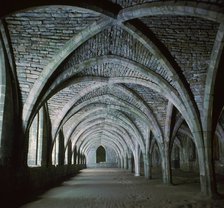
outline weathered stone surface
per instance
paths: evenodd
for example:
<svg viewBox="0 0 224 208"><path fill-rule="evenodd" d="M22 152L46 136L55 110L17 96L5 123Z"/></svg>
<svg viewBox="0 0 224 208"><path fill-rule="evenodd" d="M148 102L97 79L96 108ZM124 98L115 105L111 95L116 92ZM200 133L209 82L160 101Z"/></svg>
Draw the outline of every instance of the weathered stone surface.
<svg viewBox="0 0 224 208"><path fill-rule="evenodd" d="M203 98L205 82L206 78L206 74L210 61L210 57L214 42L218 27L216 23L197 18L192 17L170 16L165 16L161 17L146 17L141 19L147 26L147 27L151 29L158 39L162 42L172 55L178 64L186 79L194 95L197 104L201 112L202 110Z"/></svg>
<svg viewBox="0 0 224 208"><path fill-rule="evenodd" d="M147 3L151 3L155 2L159 3L160 2L164 2L161 0L124 0L126 1L122 0L109 0L112 2L120 5L124 8L132 6L136 6L140 4ZM222 0L196 0L197 3L210 3L214 5L223 6L224 6L224 4ZM180 2L184 0L179 0ZM177 1L178 3L178 0Z"/></svg>
<svg viewBox="0 0 224 208"><path fill-rule="evenodd" d="M17 68L18 73L18 78L21 84L28 81L31 90L33 84L36 80L43 69L51 60L54 55L61 49L66 42L68 40L76 34L87 27L93 22L100 18L100 16L94 13L85 12L75 8L63 7L65 8L55 7L50 7L48 8L36 9L29 11L18 13L6 18L6 21L8 26L13 49L15 56L15 60ZM29 70L30 74L34 74L39 75L32 79L28 79L30 75L27 74L27 79L24 79L19 75L23 72ZM27 96L26 90L24 91L21 85L23 101L24 102Z"/></svg>
<svg viewBox="0 0 224 208"><path fill-rule="evenodd" d="M158 93L154 92L154 91L144 87L136 85L127 85L130 89L134 90L152 109L162 128L166 127L165 126L166 108L167 104L167 100L159 95Z"/></svg>
<svg viewBox="0 0 224 208"><path fill-rule="evenodd" d="M70 4L80 3L79 7L67 6L47 6L17 12L6 17L4 21L0 21L0 86L1 92L0 109L0 120L4 127L0 136L0 165L7 165L8 158L15 161L8 166L20 175L20 168L28 170L26 164L34 166L39 165L41 169L32 171L28 182L33 182L34 188L38 188L39 174L48 176L46 180L50 179L46 168L55 165L62 167L55 179L70 173L61 171L72 164L85 165L92 147L94 151L101 145L105 146L111 159L110 163L122 168L133 170L136 176L144 173L146 178L151 178L151 166L161 166L163 183L172 184L171 168L195 171L199 173L202 193L211 196L216 192L212 160L216 159L216 172L222 173L221 167L224 163L224 118L222 110L224 101L220 99L223 73L224 24L223 1L219 0L175 1L143 0L112 0L102 5L99 1L93 8L94 0L90 5L77 1ZM15 138L8 137L10 127L15 127ZM8 150L16 149L13 159L9 158ZM215 122L219 116L218 126ZM20 91L22 102L20 107ZM26 177L21 176L27 183ZM88 10L81 8L88 6Z"/></svg>

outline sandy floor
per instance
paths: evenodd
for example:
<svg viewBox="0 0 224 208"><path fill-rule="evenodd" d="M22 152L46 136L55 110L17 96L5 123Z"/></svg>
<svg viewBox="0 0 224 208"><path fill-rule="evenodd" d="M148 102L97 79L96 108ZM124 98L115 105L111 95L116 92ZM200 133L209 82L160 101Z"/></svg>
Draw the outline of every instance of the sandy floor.
<svg viewBox="0 0 224 208"><path fill-rule="evenodd" d="M51 189L38 198L37 200L23 206L23 208L60 208L65 208L69 207L80 208L147 208L195 208L224 208L224 200L216 200L211 201L200 195L200 188L198 178L191 175L187 181L185 177L174 176L174 182L179 185L169 186L163 185L160 179L147 180L143 177L134 177L131 173L117 169L84 169L80 174L69 180L64 182L61 186Z"/></svg>

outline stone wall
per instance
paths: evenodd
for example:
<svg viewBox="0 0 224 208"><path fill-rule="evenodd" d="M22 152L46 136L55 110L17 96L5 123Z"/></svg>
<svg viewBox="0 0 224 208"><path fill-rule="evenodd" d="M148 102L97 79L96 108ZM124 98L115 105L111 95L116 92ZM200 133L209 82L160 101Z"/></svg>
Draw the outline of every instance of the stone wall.
<svg viewBox="0 0 224 208"><path fill-rule="evenodd" d="M78 11L74 8L64 8L50 7L48 8L39 8L29 11L27 11L7 17L6 19L12 43L13 51L15 55L15 61L23 100L24 102L34 82L39 76L43 69L51 60L55 53L59 51L67 41L80 31L87 27L100 17L95 14L82 11Z"/></svg>
<svg viewBox="0 0 224 208"><path fill-rule="evenodd" d="M87 168L107 168L118 167L118 163L117 161L118 159L114 150L109 147L105 147L106 155L106 162L96 163L96 151L98 147L92 147L92 148L87 156Z"/></svg>

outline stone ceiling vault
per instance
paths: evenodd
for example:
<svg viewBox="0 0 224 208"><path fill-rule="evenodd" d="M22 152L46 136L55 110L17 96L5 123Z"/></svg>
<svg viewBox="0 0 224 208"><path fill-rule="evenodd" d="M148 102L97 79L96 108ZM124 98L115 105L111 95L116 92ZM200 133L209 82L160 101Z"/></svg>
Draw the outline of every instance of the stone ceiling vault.
<svg viewBox="0 0 224 208"><path fill-rule="evenodd" d="M203 146L203 140L200 133L206 125L210 125L207 120L213 100L209 95L213 93L218 65L223 46L224 26L223 1L159 1L145 0L127 1L119 0L103 1L53 1L49 3L41 1L27 2L23 0L17 12L7 7L2 14L4 26L9 35L15 61L15 67L21 93L22 110L24 131L28 131L34 117L42 106L47 105L52 125L52 139L56 139L59 131L63 131L67 142L72 140L73 148L78 145L87 151L92 142L98 142L97 137L114 146L120 155L122 151L118 144L127 150L134 149L135 142L139 143L142 153L146 152L151 130L159 146L177 135L179 130L184 131L181 125L185 127L192 137L197 147ZM176 111L173 136L167 129L173 118L171 111Z"/></svg>

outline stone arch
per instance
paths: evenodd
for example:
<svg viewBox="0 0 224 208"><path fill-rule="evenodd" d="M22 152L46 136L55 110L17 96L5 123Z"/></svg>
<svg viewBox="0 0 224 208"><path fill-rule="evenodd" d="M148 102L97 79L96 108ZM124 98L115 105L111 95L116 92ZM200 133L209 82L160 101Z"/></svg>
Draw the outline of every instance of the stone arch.
<svg viewBox="0 0 224 208"><path fill-rule="evenodd" d="M134 146L131 136L126 132L125 133L125 129L122 129L122 127L114 125L113 123L105 122L104 126L98 123L86 131L81 134L78 141L80 144L83 140L83 137L87 137L93 133L93 132L102 130L102 127L104 127L104 130L113 136L115 140L120 139L119 144L121 144L121 146L125 148L126 147L130 148L133 152ZM123 131L123 135L122 133Z"/></svg>
<svg viewBox="0 0 224 208"><path fill-rule="evenodd" d="M19 164L20 160L15 156L15 150L13 146L16 145L20 146L20 142L14 140L15 132L11 130L14 129L21 124L19 119L20 111L20 107L18 97L17 79L14 75L14 70L13 66L14 63L13 56L9 47L10 42L6 33L6 29L3 21L0 20L0 166L9 166L13 164L17 159Z"/></svg>
<svg viewBox="0 0 224 208"><path fill-rule="evenodd" d="M106 139L103 137L100 139L99 139L98 134L94 134L92 138L85 140L83 142L80 147L81 148L83 148L85 152L86 147L87 148L88 148L89 144L90 146L93 141L97 141L99 142L100 140L101 144L103 140L105 143L106 141L113 145L114 148L112 149L116 149L117 153L118 151L119 153L120 158L124 153L124 152L123 148L116 143L113 139L113 138Z"/></svg>
<svg viewBox="0 0 224 208"><path fill-rule="evenodd" d="M136 118L141 119L149 125L151 124L149 122L145 115L140 112L137 108L133 106L133 107L127 104L126 104L122 106L120 105L123 104L118 102L120 101L116 99L116 105L114 104L109 104L111 105L105 104L98 104L99 101L98 99L95 100L98 101L98 102L94 103L93 100L95 99L91 99L86 106L85 106L81 109L80 109L78 108L76 111L76 107L78 107L80 106L77 106L71 110L76 112L72 112L70 119L74 116L77 111L78 109L79 109L79 112L80 116L76 117L77 118L74 124L75 125L82 121L83 119L87 118L91 113L92 117L94 114L98 114L97 111L105 109L109 107L110 107L110 109L119 111L127 113L133 113L133 116L134 114ZM71 133L69 130L67 133L68 137ZM112 96L105 96L108 98L112 98ZM104 98L104 96L101 96L101 98ZM81 113L82 112L84 113Z"/></svg>
<svg viewBox="0 0 224 208"><path fill-rule="evenodd" d="M224 16L221 12L218 6L210 5L206 3L199 3L190 1L176 2L170 1L169 3L165 2L154 2L153 4L149 3L145 3L140 5L134 6L121 10L118 15L118 18L121 22L136 18L139 18L145 16L170 15L181 15L198 17L210 20L217 22L221 22L220 23L224 21Z"/></svg>
<svg viewBox="0 0 224 208"><path fill-rule="evenodd" d="M39 78L35 83L33 87L30 92L25 104L24 103L23 112L24 128L26 129L27 122L30 116L32 110L31 110L29 106L33 106L33 108L36 104L35 103L39 100L39 96L41 93L47 81L50 77L60 65L67 56L77 48L84 42L88 39L101 31L113 22L109 19L104 19L106 20L101 20L98 22L93 23L85 32L81 32L74 37L70 40L67 43L64 47L60 52L60 53L55 56L52 62L49 63L44 70ZM51 71L51 69L55 69L53 70ZM53 73L49 73L50 71Z"/></svg>
<svg viewBox="0 0 224 208"><path fill-rule="evenodd" d="M54 90L54 95L57 91L57 88L60 89L60 85L61 85L63 81L63 88L72 83L70 82L66 84L65 85L66 80L70 79L71 81L71 76L73 76L78 72L89 66L89 67L92 66L104 63L117 63L127 67L127 64L129 68L135 71L137 71L147 77L150 78L150 88L155 89L158 91L157 88L159 87L163 88L168 89L174 94L178 94L176 93L174 88L170 86L170 84L153 71L149 71L148 68L142 65L127 59L116 56L111 55L109 56L105 56L94 58L92 58L76 66L77 69L74 75L73 68L69 68L69 69L63 72L63 74L59 75L57 79L52 83L51 87L48 88L48 92L45 93L44 100L40 101L40 104L50 96ZM87 77L88 78L82 78L76 79L76 82L80 82L86 80L86 81L91 79ZM28 115L34 110L26 110L25 103L24 107L25 111L27 111L26 115ZM26 119L24 116L24 122L27 123L29 118L29 115ZM33 104L27 104L27 105L31 106L26 108L32 108ZM154 84L155 81L158 84ZM161 88L159 91L163 91ZM36 91L37 95L39 94ZM114 82L110 82L111 84ZM101 80L103 80L102 77ZM67 74L66 76L64 75ZM108 79L103 79L106 80Z"/></svg>
<svg viewBox="0 0 224 208"><path fill-rule="evenodd" d="M172 145L176 136L177 133L182 124L183 124L184 120L182 116L180 116L174 126L172 133L170 143L171 148L172 146Z"/></svg>
<svg viewBox="0 0 224 208"><path fill-rule="evenodd" d="M0 123L0 142L2 142L2 133L3 129L4 115L5 102L6 90L6 71L5 54L3 48L3 44L1 36L1 33L0 35L0 105L0 118L1 116Z"/></svg>
<svg viewBox="0 0 224 208"><path fill-rule="evenodd" d="M200 126L200 122L194 120L195 116L192 116L194 113L191 113L191 116L190 115L188 119L185 120L188 122L193 119L193 121L194 123L190 128L193 134L194 138L194 140L198 141L198 149L203 147L204 143L203 142L203 137L202 132L198 131L201 130ZM206 10L212 10L211 14L212 13L213 13L214 8L204 9L201 5L199 5L196 10L197 10L196 15L196 16L199 15L199 10L200 12ZM183 100L182 105L183 103L183 111L189 108L184 104L187 100L181 97L180 95L180 103L182 99ZM185 9L183 9L182 6L183 6L181 3L181 9L185 10L187 8L189 7L190 3L186 3L188 4L185 4ZM206 155L203 154L204 152L201 150L200 150L202 154L200 154L202 158L202 162L204 157L206 160ZM192 13L192 8L196 8L195 4L194 6L190 6L191 9L190 9ZM191 128L195 124L197 124L195 128ZM191 109L192 112L194 111L194 110L193 106ZM217 16L213 16L212 18L217 18ZM205 171L202 167L202 173L203 175L203 170ZM188 12L187 10L183 12ZM211 18L209 14L209 18ZM172 9L169 10L172 11ZM207 4L202 4L205 5ZM179 4L178 5L179 7ZM192 14L193 16L193 13Z"/></svg>
<svg viewBox="0 0 224 208"><path fill-rule="evenodd" d="M139 85L147 87L152 89L158 92L171 101L175 106L182 114L185 118L190 128L195 135L195 140L198 144L201 142L202 142L200 134L202 132L195 132L198 127L199 126L194 123L196 126L196 127L192 125L192 120L190 120L190 117L185 107L181 101L176 97L175 93L173 94L171 89L168 84L165 84L162 89L160 88L158 89L159 86L144 80L136 78L110 78L109 81L110 84L115 83L113 84L124 83L130 83ZM95 84L96 83L100 81L101 83L104 82L108 84L108 79L106 78L99 78L95 77L93 78L89 78L90 80L94 80Z"/></svg>
<svg viewBox="0 0 224 208"><path fill-rule="evenodd" d="M155 81L159 84L155 86L155 84L151 82L150 84L143 80L139 83L137 78L129 78L128 80L122 79L123 82L118 82L119 78L110 78L110 83L133 83L142 85L150 88L160 93L174 104L176 108L180 111L185 118L192 131L192 132L199 131L200 127L200 122L196 119L194 115L194 111L192 107L193 106L189 107L189 112L187 113L185 108L182 103L183 102L178 96L174 89L165 81L160 77L154 73L149 72L145 67L140 65L141 64L132 63L132 65L131 66L131 61L129 60L125 62L125 59L117 58L124 62L124 64L128 64L128 65L133 67L139 69L142 73L147 71L146 76L148 73L148 76ZM102 58L97 58L97 64L99 64L100 60L104 62L105 61L105 57L100 57ZM88 61L89 65L91 62L91 65L95 65L96 60L93 57L92 61ZM103 80L101 77L101 82L104 80L109 80L104 78ZM197 140L201 141L201 138L197 138ZM192 120L194 121L194 125L192 125ZM111 61L115 61L112 57ZM97 80L96 76L93 80ZM198 135L196 135L196 137L201 137ZM85 77L83 80L87 80ZM165 91L167 92L165 94L164 90ZM86 64L82 66L86 66ZM142 68L144 69L146 70L142 70ZM177 97L173 96L176 95ZM109 61L108 59L107 62ZM132 82L130 81L133 80ZM189 119L187 118L190 117Z"/></svg>
<svg viewBox="0 0 224 208"><path fill-rule="evenodd" d="M85 143L88 143L91 139L96 137L96 139L98 135L101 136L101 135L109 138L110 141L114 142L121 151L122 152L126 152L129 147L129 143L124 142L126 141L120 140L120 139L116 137L116 135L112 133L108 130L103 130L98 127L99 128L94 129L90 129L89 131L84 134L80 136L79 143L75 144L78 147L76 148L81 148L81 146L85 146Z"/></svg>
<svg viewBox="0 0 224 208"><path fill-rule="evenodd" d="M156 147L158 149L157 152L157 154L160 154L158 156L160 157L160 161L156 161L159 163L159 162L162 163L162 155L157 143L155 140L153 140L152 145L150 149L151 149L150 153L151 157L153 156L153 151L155 151ZM151 159L152 161L152 157ZM158 163L157 165L159 165ZM151 163L152 165L152 162Z"/></svg>
<svg viewBox="0 0 224 208"><path fill-rule="evenodd" d="M96 153L96 163L105 162L106 162L106 152L105 148L101 145L97 148Z"/></svg>
<svg viewBox="0 0 224 208"><path fill-rule="evenodd" d="M52 134L53 134L53 139L61 127L71 116L75 112L79 110L83 105L88 104L94 101L95 100L97 100L97 98L91 99L82 103L77 106L73 107L75 104L77 100L77 98L76 98L73 100L64 107L59 115L59 118L61 119L56 120L56 124L53 124L55 127ZM159 135L156 137L162 139L162 133L159 125L157 121L152 113L142 101L141 102L137 96L136 96L130 91L126 89L122 86L115 86L117 85L113 86L117 89L121 90L121 93L124 92L127 94L129 94L136 99L136 103L137 101L141 107L141 111L145 110L144 111L144 114L146 114L150 122L150 126L155 135ZM131 108L135 108L134 104L133 107L132 107L130 103L129 105ZM116 96L115 99L117 99Z"/></svg>
<svg viewBox="0 0 224 208"><path fill-rule="evenodd" d="M216 128L216 132L215 132L218 137L219 137L220 141L224 144L224 130L219 122Z"/></svg>
<svg viewBox="0 0 224 208"><path fill-rule="evenodd" d="M116 153L118 157L121 157L121 152L120 150L112 140L107 140L101 139L101 144L103 144L105 146L109 144L113 149ZM90 142L86 143L84 147L80 147L83 148L83 152L86 154L88 154L89 150L90 150L91 146L95 145L99 145L99 140L98 142L97 138L93 138L93 140L92 140L90 144Z"/></svg>
<svg viewBox="0 0 224 208"><path fill-rule="evenodd" d="M176 102L176 97L172 96L174 95L172 93L171 98L169 96L169 99L174 99L170 101L172 101L177 109L184 115L182 116L186 116L186 118L185 118L190 128L194 135L194 139L196 144L199 158L199 160L202 164L200 165L202 177L205 173L205 166L203 165L204 161L204 153L202 149L201 148L197 148L203 146L202 143L203 143L200 131L196 131L198 128L197 124L195 128L192 123L192 120L190 120L188 113L187 113L185 108L181 102L177 101ZM121 78L110 78L110 83L132 83L141 85L146 86L150 88L153 86L152 84L147 82L143 80L140 81L139 79L135 78L128 78L128 80L123 78L121 81ZM167 93L163 92L165 91L159 92L161 93L166 97L170 92L168 89L164 89ZM154 89L158 91L158 88L154 87L152 88ZM109 80L107 79L102 79L105 80ZM94 79L98 80L95 78L94 78Z"/></svg>
<svg viewBox="0 0 224 208"><path fill-rule="evenodd" d="M130 134L137 140L140 145L143 151L144 151L144 141L136 127L132 124L130 122L126 117L125 121L123 116L121 117L120 118L121 124L118 125L120 125L125 129L127 129ZM71 138L74 140L72 141L76 141L76 137L77 138L84 132L86 128L87 129L94 125L95 123L99 123L100 121L98 120L94 121L94 118L90 118L91 123L90 124L86 123L89 121L87 121L81 124L84 125L78 133L77 132L75 137L74 138L71 134ZM106 113L103 118L101 113L99 116L100 117L101 117L106 121L108 121L104 119L107 118L110 123L112 120L112 123L116 124L117 120L118 119L115 119L113 115L110 115L110 116ZM129 126L127 126L127 123L129 123Z"/></svg>
<svg viewBox="0 0 224 208"><path fill-rule="evenodd" d="M117 161L117 166L120 167L121 167L121 163L122 157L121 153L119 149L113 141L110 141L105 139L101 139L101 145L105 146L103 147L107 147L107 146L113 149L116 155ZM83 150L84 151L87 156L90 150L92 146L99 146L99 142L95 137L92 141L86 144Z"/></svg>
<svg viewBox="0 0 224 208"><path fill-rule="evenodd" d="M198 138L202 136L201 135L196 134L197 139ZM194 132L194 131L193 130L193 132Z"/></svg>
<svg viewBox="0 0 224 208"><path fill-rule="evenodd" d="M132 142L131 138L127 137L124 135L123 135L120 136L120 129L124 127L115 126L113 132L111 132L114 136L113 135L115 141L116 140L119 138L123 138L122 139L119 143L123 144L118 146L122 147L126 147L127 146L132 149L134 148ZM102 129L101 121L98 121L98 123L93 124L92 127L91 127L87 129L80 135L79 140L81 140L77 142L81 143L83 141L82 137L86 137L90 135L95 131L98 131L101 127ZM104 126L108 132L109 127L113 126L115 124L106 122L104 125ZM73 146L77 146L77 143L75 142L74 141ZM115 133L119 133L119 135L120 137L118 137L117 136Z"/></svg>

